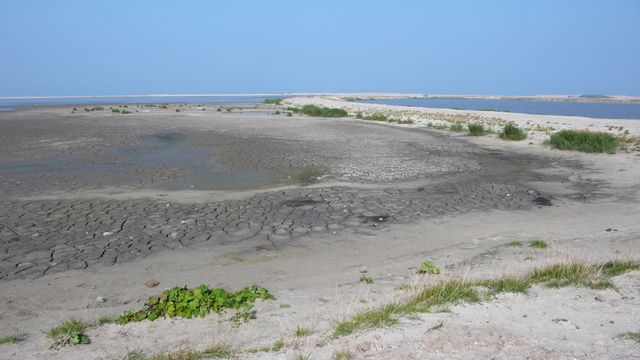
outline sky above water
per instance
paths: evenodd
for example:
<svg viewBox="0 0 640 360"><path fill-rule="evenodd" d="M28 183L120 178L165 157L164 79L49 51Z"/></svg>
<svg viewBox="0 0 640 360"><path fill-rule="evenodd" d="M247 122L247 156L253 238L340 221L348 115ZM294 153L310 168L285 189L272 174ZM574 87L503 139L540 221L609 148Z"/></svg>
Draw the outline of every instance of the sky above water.
<svg viewBox="0 0 640 360"><path fill-rule="evenodd" d="M640 0L583 1L416 1L277 1L136 1L0 0L0 96L35 96L185 93L372 92L408 92L434 94L493 94L516 95L554 94L607 94L640 95Z"/></svg>

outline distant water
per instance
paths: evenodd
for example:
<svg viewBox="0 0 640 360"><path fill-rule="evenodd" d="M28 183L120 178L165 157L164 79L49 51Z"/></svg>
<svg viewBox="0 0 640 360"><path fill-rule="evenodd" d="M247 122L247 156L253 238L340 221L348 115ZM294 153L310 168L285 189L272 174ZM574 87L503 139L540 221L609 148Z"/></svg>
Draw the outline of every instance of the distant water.
<svg viewBox="0 0 640 360"><path fill-rule="evenodd" d="M534 114L576 116L582 116L596 118L633 119L640 119L640 104L589 102L547 101L514 100L492 99L458 99L444 98L440 99L432 98L419 99L397 99L363 100L358 102L390 105L456 109L471 110L487 110Z"/></svg>
<svg viewBox="0 0 640 360"><path fill-rule="evenodd" d="M5 111L23 107L42 106L71 106L75 105L80 106L98 104L152 104L175 103L192 103L205 105L224 106L252 106L263 101L268 98L278 98L274 96L175 96L142 96L120 97L100 97L52 98L31 98L9 99L0 99L0 111Z"/></svg>

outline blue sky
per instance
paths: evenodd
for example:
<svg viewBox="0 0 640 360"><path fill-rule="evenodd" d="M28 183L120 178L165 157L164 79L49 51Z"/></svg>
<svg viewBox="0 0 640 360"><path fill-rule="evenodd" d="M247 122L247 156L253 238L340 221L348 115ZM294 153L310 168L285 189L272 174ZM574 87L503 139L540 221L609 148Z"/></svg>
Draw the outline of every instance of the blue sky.
<svg viewBox="0 0 640 360"><path fill-rule="evenodd" d="M640 1L543 1L374 1L241 1L94 1L0 0L0 96L85 95L168 93L259 92L343 92L374 91L465 94L617 94L640 95Z"/></svg>

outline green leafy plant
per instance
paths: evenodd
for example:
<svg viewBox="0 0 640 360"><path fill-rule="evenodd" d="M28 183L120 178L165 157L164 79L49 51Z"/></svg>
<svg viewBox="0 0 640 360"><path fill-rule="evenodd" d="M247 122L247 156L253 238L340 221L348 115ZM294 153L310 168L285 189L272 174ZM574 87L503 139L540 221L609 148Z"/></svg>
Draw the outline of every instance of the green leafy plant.
<svg viewBox="0 0 640 360"><path fill-rule="evenodd" d="M518 141L523 140L527 138L527 134L523 130L512 123L509 123L504 126L503 131L499 135L500 138L504 140L511 140Z"/></svg>
<svg viewBox="0 0 640 360"><path fill-rule="evenodd" d="M203 317L210 312L221 312L227 309L239 309L234 316L234 320L248 320L252 317L251 305L258 299L274 299L267 289L253 285L242 289L236 292L232 292L219 288L209 289L208 285L201 285L196 288L178 287L163 291L160 295L151 297L141 310L136 311L132 310L124 313L117 319L120 324L145 320L154 320L160 317L172 317L179 316L184 318Z"/></svg>
<svg viewBox="0 0 640 360"><path fill-rule="evenodd" d="M431 261L427 260L422 263L418 269L418 273L423 274L440 274L440 269L436 266L431 262Z"/></svg>
<svg viewBox="0 0 640 360"><path fill-rule="evenodd" d="M450 130L456 132L460 132L464 131L463 125L459 123L455 123L450 126Z"/></svg>
<svg viewBox="0 0 640 360"><path fill-rule="evenodd" d="M370 277L363 274L362 276L361 274L360 281L362 283L369 284L373 284L374 282L373 278Z"/></svg>

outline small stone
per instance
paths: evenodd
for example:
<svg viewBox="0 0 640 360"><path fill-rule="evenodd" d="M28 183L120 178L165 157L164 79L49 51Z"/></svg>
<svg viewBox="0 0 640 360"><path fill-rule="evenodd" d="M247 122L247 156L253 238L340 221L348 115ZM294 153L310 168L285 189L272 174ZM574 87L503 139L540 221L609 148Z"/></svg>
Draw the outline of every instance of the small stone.
<svg viewBox="0 0 640 360"><path fill-rule="evenodd" d="M113 232L109 231L105 232L104 231L103 236L109 236L113 235Z"/></svg>
<svg viewBox="0 0 640 360"><path fill-rule="evenodd" d="M357 345L357 349L361 352L363 353L369 351L371 347L371 345L370 343L365 341L366 342L362 342Z"/></svg>
<svg viewBox="0 0 640 360"><path fill-rule="evenodd" d="M159 285L160 283L157 281L153 279L151 279L145 282L145 286L150 287L148 288L153 288Z"/></svg>
<svg viewBox="0 0 640 360"><path fill-rule="evenodd" d="M537 193L533 190L529 190L527 191L528 195L533 196L537 195L535 194Z"/></svg>
<svg viewBox="0 0 640 360"><path fill-rule="evenodd" d="M101 296L97 296L96 298L96 302L99 303L103 303L107 301L107 299Z"/></svg>
<svg viewBox="0 0 640 360"><path fill-rule="evenodd" d="M360 273L367 273L368 271L368 267L366 266L361 266L359 270Z"/></svg>

